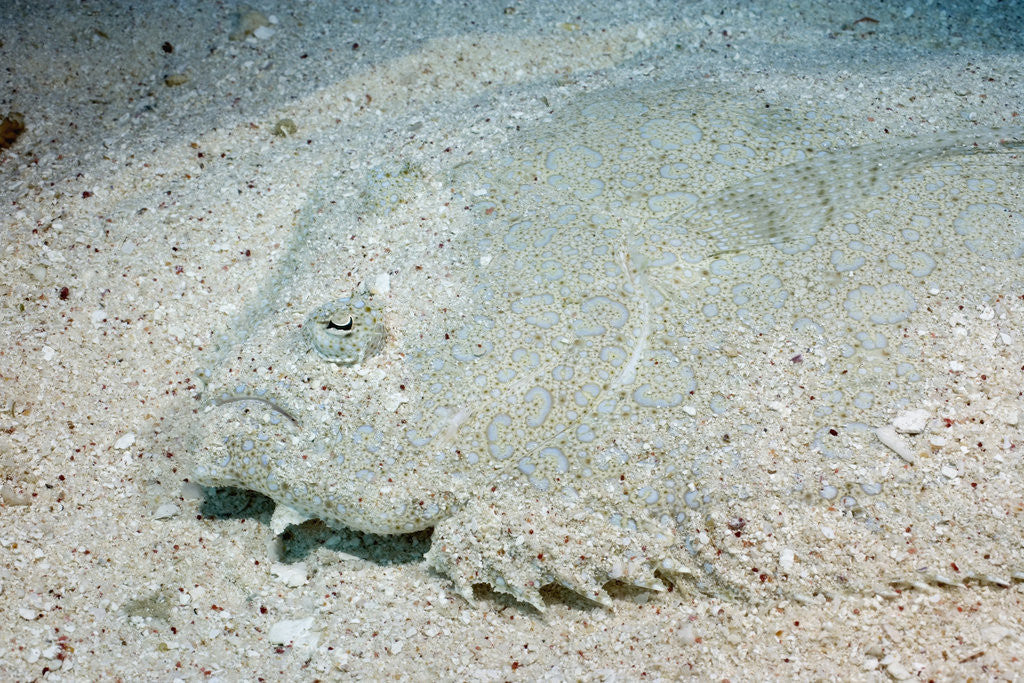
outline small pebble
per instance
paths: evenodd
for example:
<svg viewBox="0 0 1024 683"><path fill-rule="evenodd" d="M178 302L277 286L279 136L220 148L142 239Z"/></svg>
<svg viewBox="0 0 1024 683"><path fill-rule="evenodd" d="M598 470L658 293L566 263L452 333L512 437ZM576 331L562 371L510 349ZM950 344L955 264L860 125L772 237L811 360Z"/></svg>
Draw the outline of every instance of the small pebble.
<svg viewBox="0 0 1024 683"><path fill-rule="evenodd" d="M165 86L170 87L176 87L184 84L189 81L189 75L181 73L183 74L176 74L168 75L164 80Z"/></svg>
<svg viewBox="0 0 1024 683"><path fill-rule="evenodd" d="M1019 422L1019 411L1015 406L1009 405L1003 405L998 407L993 411L996 418L1005 424L1012 426L1016 426Z"/></svg>
<svg viewBox="0 0 1024 683"><path fill-rule="evenodd" d="M994 644L1012 634L1011 630L1001 625L996 624L982 628L980 632L981 637L987 644Z"/></svg>
<svg viewBox="0 0 1024 683"><path fill-rule="evenodd" d="M307 565L303 562L297 562L292 564L278 563L272 564L270 569L272 574L282 580L284 584L290 587L299 587L308 583Z"/></svg>
<svg viewBox="0 0 1024 683"><path fill-rule="evenodd" d="M132 446L135 442L136 437L134 433L129 432L118 438L113 447L118 450L123 450Z"/></svg>
<svg viewBox="0 0 1024 683"><path fill-rule="evenodd" d="M292 645L299 648L316 647L319 641L319 633L313 632L314 617L307 617L302 619L292 620L283 620L276 623L270 628L267 638L270 643L284 645Z"/></svg>
<svg viewBox="0 0 1024 683"><path fill-rule="evenodd" d="M900 457L901 459L910 464L916 464L916 459L910 446L897 434L896 430L893 426L887 425L876 429L876 437L886 446Z"/></svg>
<svg viewBox="0 0 1024 683"><path fill-rule="evenodd" d="M788 571L792 569L795 559L795 554L792 548L783 548L780 553L779 566L784 571Z"/></svg>
<svg viewBox="0 0 1024 683"><path fill-rule="evenodd" d="M182 485L180 495L187 500L203 500L205 496L201 487L193 482L187 482Z"/></svg>
<svg viewBox="0 0 1024 683"><path fill-rule="evenodd" d="M905 434L919 434L925 430L931 415L927 410L921 409L915 409L902 412L894 418L892 425L897 432Z"/></svg>
<svg viewBox="0 0 1024 683"><path fill-rule="evenodd" d="M275 536L281 534L290 526L303 524L309 518L289 507L284 505L277 505L273 513L270 524L271 529Z"/></svg>
<svg viewBox="0 0 1024 683"><path fill-rule="evenodd" d="M13 506L28 505L31 501L30 496L18 492L13 486L5 483L0 489L0 499L4 504Z"/></svg>
<svg viewBox="0 0 1024 683"><path fill-rule="evenodd" d="M164 519L179 515L180 509L176 504L170 503L166 503L159 506L153 515L157 519Z"/></svg>
<svg viewBox="0 0 1024 683"><path fill-rule="evenodd" d="M229 36L229 40L236 41L243 40L255 34L256 30L262 27L269 27L270 21L265 14L246 5L240 5L238 11L236 28Z"/></svg>
<svg viewBox="0 0 1024 683"><path fill-rule="evenodd" d="M391 412L397 411L401 404L409 401L408 396L400 392L392 392L384 398L384 409Z"/></svg>
<svg viewBox="0 0 1024 683"><path fill-rule="evenodd" d="M297 124L290 118L284 118L277 121L274 126L272 133L276 136L281 137L288 137L295 134L298 129Z"/></svg>
<svg viewBox="0 0 1024 683"><path fill-rule="evenodd" d="M899 661L892 661L886 667L887 672L894 680L906 680L912 677L912 675Z"/></svg>
<svg viewBox="0 0 1024 683"><path fill-rule="evenodd" d="M387 273L380 273L375 277L373 285L371 285L370 290L371 294L378 295L385 294L390 291L390 275Z"/></svg>

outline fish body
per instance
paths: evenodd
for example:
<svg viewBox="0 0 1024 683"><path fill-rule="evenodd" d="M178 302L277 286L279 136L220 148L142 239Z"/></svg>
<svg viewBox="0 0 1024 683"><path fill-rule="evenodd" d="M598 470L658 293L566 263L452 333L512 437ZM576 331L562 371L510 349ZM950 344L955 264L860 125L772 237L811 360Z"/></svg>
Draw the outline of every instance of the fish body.
<svg viewBox="0 0 1024 683"><path fill-rule="evenodd" d="M333 276L346 270L343 228L329 220L312 223L289 281L209 373L196 471L200 483L251 489L332 526L389 534L434 528L428 561L468 599L479 582L543 609L540 587L555 582L604 605L611 579L657 591L667 582L748 600L853 590L889 591L894 582L933 584L968 579L1008 584L1022 567L1020 513L1004 483L1021 484L1020 458L955 452L957 472L983 472L981 487L951 488L943 472L955 454L925 441L939 423L941 396L962 378L949 375L958 333L949 316L983 307L994 317L964 319L961 332L993 340L1022 313L1016 301L1024 279L1024 201L1021 195L1021 128L983 129L865 142L845 118L731 101L717 93L663 87L643 93L615 91L586 96L550 120L515 136L501 153L450 171L458 229L429 290L414 291L413 277L392 276L394 293L364 291ZM912 435L890 433L893 417L923 406L929 426ZM991 354L992 372L1014 372L1021 341Z"/></svg>

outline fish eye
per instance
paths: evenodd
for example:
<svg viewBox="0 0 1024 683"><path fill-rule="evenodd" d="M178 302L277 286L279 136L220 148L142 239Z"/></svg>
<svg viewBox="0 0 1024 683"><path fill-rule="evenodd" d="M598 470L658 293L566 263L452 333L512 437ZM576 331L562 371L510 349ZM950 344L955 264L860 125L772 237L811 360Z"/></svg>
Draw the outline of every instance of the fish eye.
<svg viewBox="0 0 1024 683"><path fill-rule="evenodd" d="M359 363L380 352L386 339L386 332L381 311L365 300L345 298L329 302L317 308L308 315L303 327L303 333L309 347L321 357L339 365L351 365Z"/></svg>
<svg viewBox="0 0 1024 683"><path fill-rule="evenodd" d="M354 326L354 318L350 315L338 314L331 317L327 322L326 329L331 330L337 330L345 332L349 332L353 330Z"/></svg>

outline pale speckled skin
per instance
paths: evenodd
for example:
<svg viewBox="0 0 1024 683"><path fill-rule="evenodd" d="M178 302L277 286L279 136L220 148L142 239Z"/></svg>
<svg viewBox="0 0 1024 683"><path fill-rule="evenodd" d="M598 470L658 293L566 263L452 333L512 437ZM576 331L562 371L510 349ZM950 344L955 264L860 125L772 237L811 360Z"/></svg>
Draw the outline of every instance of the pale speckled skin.
<svg viewBox="0 0 1024 683"><path fill-rule="evenodd" d="M448 273L423 298L360 293L336 302L323 283L346 266L331 224L313 224L284 306L256 308L252 329L210 374L196 474L200 483L250 488L330 524L383 534L435 528L428 560L469 599L477 582L543 608L539 587L554 581L603 604L608 579L660 590L663 579L727 595L809 595L838 590L883 590L891 579L941 583L952 559L977 579L1008 583L1020 557L1021 521L976 508L977 519L957 521L971 530L976 557L949 556L936 541L915 557L889 560L883 577L861 568L853 547L897 557L905 529L933 526L950 494L932 485L934 468L907 465L877 442L872 433L944 377L948 360L930 355L931 340L913 332L938 325L957 300L999 307L995 293L1024 282L1020 129L979 130L862 144L852 123L820 112L800 113L729 101L717 93L662 89L640 94L620 91L589 96L548 122L512 138L505 154L453 170L454 205L467 207ZM1009 481L1021 481L1018 461L981 464Z"/></svg>

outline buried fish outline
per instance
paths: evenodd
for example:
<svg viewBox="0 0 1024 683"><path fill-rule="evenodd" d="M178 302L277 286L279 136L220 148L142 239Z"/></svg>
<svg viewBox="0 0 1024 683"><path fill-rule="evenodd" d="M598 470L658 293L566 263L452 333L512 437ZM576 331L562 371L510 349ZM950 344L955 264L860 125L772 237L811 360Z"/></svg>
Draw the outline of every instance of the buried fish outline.
<svg viewBox="0 0 1024 683"><path fill-rule="evenodd" d="M423 273L405 267L396 293L355 292L339 299L336 273L347 271L344 227L324 218L309 221L277 296L251 307L253 323L208 374L195 473L199 484L252 489L327 525L387 534L434 528L428 562L469 599L480 582L543 610L542 586L555 582L599 604L611 604L603 586L611 579L657 591L668 582L742 599L891 590L893 585L979 582L1009 585L1024 567L1020 457L932 442L932 455L918 459L922 436L894 454L875 435L900 410L925 405L936 415L953 382L948 359L963 337L948 320L990 341L1024 314L1014 295L1024 284L1024 203L1018 154L1024 135L1021 128L981 129L853 145L840 117L731 103L718 93L664 89L591 94L536 128L516 135L502 155L452 170L453 204L464 208L452 247ZM988 354L994 372L1011 372L1021 341ZM950 489L949 468L981 481ZM967 319L964 306L992 309L993 317ZM1016 424L1006 420L1004 447ZM318 189L329 198L331 177Z"/></svg>

